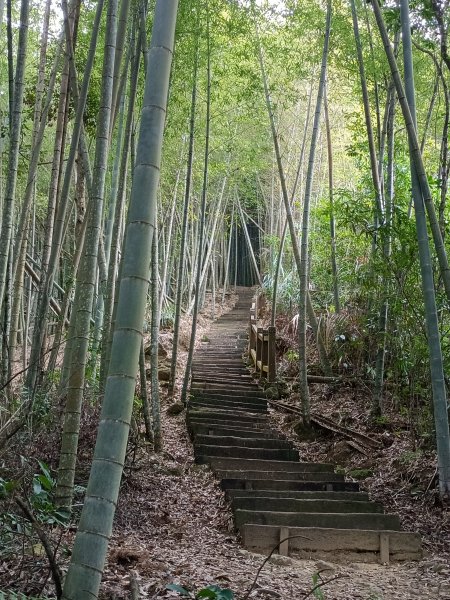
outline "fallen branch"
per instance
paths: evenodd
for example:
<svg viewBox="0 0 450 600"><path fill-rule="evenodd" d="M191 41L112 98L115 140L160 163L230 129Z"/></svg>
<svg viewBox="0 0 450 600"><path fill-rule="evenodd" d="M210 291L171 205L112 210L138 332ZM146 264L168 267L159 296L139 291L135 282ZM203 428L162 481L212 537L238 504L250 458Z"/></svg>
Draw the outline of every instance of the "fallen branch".
<svg viewBox="0 0 450 600"><path fill-rule="evenodd" d="M300 538L309 540L311 539L307 537L302 535L296 535L292 536L289 536L282 539L274 546L259 568L251 585L248 591L242 600L248 600L250 594L254 588L256 584L258 578L261 571L265 565L269 560L273 554L279 547L282 543L291 539L296 539Z"/></svg>
<svg viewBox="0 0 450 600"><path fill-rule="evenodd" d="M321 427L342 435L350 440L352 445L362 453L367 454L364 449L364 445L365 445L372 449L379 449L383 446L379 441L355 430L336 424L332 420L312 412L311 417L311 421ZM301 417L302 413L299 408L277 401L267 398L267 402L298 415Z"/></svg>
<svg viewBox="0 0 450 600"><path fill-rule="evenodd" d="M49 562L52 578L55 586L56 594L58 599L62 597L62 576L58 565L57 565L53 551L47 536L44 531L40 526L27 504L20 498L16 496L15 501L32 525L41 542Z"/></svg>
<svg viewBox="0 0 450 600"><path fill-rule="evenodd" d="M350 576L346 574L339 574L327 580L323 581L322 581L309 590L303 597L305 599L313 595L316 590L336 580L343 578L347 578Z"/></svg>

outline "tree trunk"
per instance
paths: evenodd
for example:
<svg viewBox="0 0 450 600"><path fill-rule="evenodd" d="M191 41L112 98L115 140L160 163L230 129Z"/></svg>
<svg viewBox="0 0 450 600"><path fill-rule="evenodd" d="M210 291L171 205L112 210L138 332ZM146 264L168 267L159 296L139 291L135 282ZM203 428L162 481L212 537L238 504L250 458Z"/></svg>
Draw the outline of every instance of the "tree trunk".
<svg viewBox="0 0 450 600"><path fill-rule="evenodd" d="M11 134L9 150L9 159L0 237L0 311L5 295L8 263L11 243L18 168L22 123L22 115L24 92L24 78L28 36L29 0L21 0L19 36L18 43L16 68L14 82L14 94L11 115Z"/></svg>
<svg viewBox="0 0 450 600"><path fill-rule="evenodd" d="M196 274L195 282L194 303L192 317L191 333L188 353L181 395L181 402L186 405L187 403L187 393L191 370L196 338L197 322L199 307L201 288L201 274L204 257L203 248L206 213L206 205L208 185L209 147L210 142L211 106L211 79L209 15L209 8L207 3L206 8L207 67L206 80L207 87L206 94L206 120L205 147L202 190L199 220L199 227L197 249Z"/></svg>
<svg viewBox="0 0 450 600"><path fill-rule="evenodd" d="M340 314L339 282L336 254L336 240L335 227L333 181L333 161L332 146L331 131L329 119L328 107L327 90L325 90L324 97L324 113L327 139L328 159L328 183L329 187L330 235L330 256L332 276L334 305L335 312Z"/></svg>
<svg viewBox="0 0 450 600"><path fill-rule="evenodd" d="M136 40L135 50L131 68L130 79L129 98L125 128L123 149L121 159L113 226L111 236L111 244L109 250L107 283L104 300L104 312L101 351L101 361L99 383L100 392L104 390L110 357L112 338L112 323L114 308L114 303L117 296L117 268L124 211L127 173L130 152L132 145L133 118L135 108L139 70L141 46L141 41L139 36Z"/></svg>
<svg viewBox="0 0 450 600"><path fill-rule="evenodd" d="M96 138L96 146L88 222L85 241L77 279L73 309L71 319L75 323L70 362L70 368L67 389L67 398L65 410L56 493L57 504L70 510L72 501L81 412L84 389L91 317L92 313L98 250L101 230L109 142L112 88L117 22L117 0L109 0L108 6L102 79L101 101Z"/></svg>
<svg viewBox="0 0 450 600"><path fill-rule="evenodd" d="M48 308L63 242L65 230L66 217L68 212L73 169L78 148L79 140L89 84L96 48L100 22L104 0L98 0L95 17L92 29L88 56L85 67L82 85L77 100L76 113L69 153L66 164L60 200L55 221L51 252L48 269L45 280L40 291L36 316L36 320L39 325L34 331L29 363L30 367L27 374L26 383L27 393L33 398L37 376L40 366L40 355L46 327ZM71 29L66 4L64 0L62 4L64 13L68 59L69 65L73 58L73 48L71 38Z"/></svg>
<svg viewBox="0 0 450 600"><path fill-rule="evenodd" d="M180 320L181 316L182 295L184 284L184 264L186 252L186 246L190 197L190 192L192 180L192 171L194 148L195 122L197 87L197 81L199 54L198 42L198 34L197 32L196 48L195 53L192 88L189 131L189 140L187 164L183 212L181 231L180 249L176 292L174 321L172 354L171 361L171 370L168 391L169 395L173 395L176 377Z"/></svg>
<svg viewBox="0 0 450 600"><path fill-rule="evenodd" d="M162 440L160 410L159 385L158 372L159 323L158 294L158 237L155 230L153 237L151 267L151 283L150 287L151 293L151 342L150 361L151 383L151 399L152 413L153 435L154 449L156 453L162 451Z"/></svg>
<svg viewBox="0 0 450 600"><path fill-rule="evenodd" d="M84 600L88 597L97 598L116 506L124 463L132 410L136 376L148 285L148 268L150 263L152 242L155 226L156 201L173 45L178 4L177 0L157 0L156 4L143 103L141 126L130 203L122 274L110 366L92 467L83 508L63 592L63 600Z"/></svg>
<svg viewBox="0 0 450 600"><path fill-rule="evenodd" d="M326 79L327 63L331 25L331 0L328 0L324 42L323 49L321 70L312 133L303 207L300 267L300 294L298 328L299 342L299 389L302 407L302 414L305 424L310 425L310 412L309 391L307 377L307 353L306 344L307 322L307 298L309 286L309 220L312 186L314 171L316 147L319 132L321 112Z"/></svg>

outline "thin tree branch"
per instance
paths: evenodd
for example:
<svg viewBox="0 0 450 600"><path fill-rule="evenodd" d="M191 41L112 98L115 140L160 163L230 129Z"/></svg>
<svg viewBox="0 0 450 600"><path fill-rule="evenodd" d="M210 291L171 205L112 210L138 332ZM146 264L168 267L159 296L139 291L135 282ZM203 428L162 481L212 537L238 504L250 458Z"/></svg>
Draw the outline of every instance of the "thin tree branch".
<svg viewBox="0 0 450 600"><path fill-rule="evenodd" d="M310 540L307 536L299 535L295 535L293 536L289 536L282 539L274 546L259 568L251 585L249 589L243 599L244 600L248 600L250 594L254 588L256 584L258 578L261 571L265 565L270 559L273 554L279 547L282 543L288 540L300 538Z"/></svg>

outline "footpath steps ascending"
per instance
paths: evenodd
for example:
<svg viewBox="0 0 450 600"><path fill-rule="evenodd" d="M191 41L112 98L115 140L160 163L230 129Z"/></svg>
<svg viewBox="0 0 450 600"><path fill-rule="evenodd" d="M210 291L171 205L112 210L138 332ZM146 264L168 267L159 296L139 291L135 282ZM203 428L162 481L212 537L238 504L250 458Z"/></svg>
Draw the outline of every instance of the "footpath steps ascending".
<svg viewBox="0 0 450 600"><path fill-rule="evenodd" d="M191 389L187 415L187 425L193 440L196 460L199 464L207 464L221 481L221 486L231 504L236 528L240 532L243 545L250 550L267 554L279 543L279 554L331 559L345 558L358 561L388 563L393 560L412 560L422 558L421 541L418 534L401 531L399 516L384 513L382 505L371 501L366 493L360 491L357 483L347 482L341 473L335 473L333 464L303 462L293 445L270 426L264 392L253 380L243 362L242 355L246 347L249 313L253 292L252 288L238 288L239 299L234 309L216 321L206 341L196 352L193 364Z"/></svg>

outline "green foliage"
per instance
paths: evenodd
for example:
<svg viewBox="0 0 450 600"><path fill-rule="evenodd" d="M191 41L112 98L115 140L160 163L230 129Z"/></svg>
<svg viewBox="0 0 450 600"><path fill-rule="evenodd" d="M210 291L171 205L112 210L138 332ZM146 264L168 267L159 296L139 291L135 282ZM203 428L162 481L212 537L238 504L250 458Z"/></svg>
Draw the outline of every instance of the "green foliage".
<svg viewBox="0 0 450 600"><path fill-rule="evenodd" d="M234 600L234 594L229 588L225 588L215 585L209 585L202 588L196 592L192 592L183 587L176 584L168 584L165 588L177 592L181 596L197 600L199 600L203 598L213 600Z"/></svg>
<svg viewBox="0 0 450 600"><path fill-rule="evenodd" d="M315 589L313 593L314 597L318 599L319 600L325 600L325 596L324 593L320 587L316 589ZM319 573L314 573L312 577L312 579L313 587L317 586L320 582L320 577Z"/></svg>
<svg viewBox="0 0 450 600"><path fill-rule="evenodd" d="M289 349L284 355L286 359L290 362L297 362L299 359L299 353L291 349Z"/></svg>
<svg viewBox="0 0 450 600"><path fill-rule="evenodd" d="M50 525L67 525L70 517L69 513L56 506L54 502L55 481L52 476L49 467L42 461L38 461L39 472L33 475L31 482L31 491L27 495L30 508L36 521ZM31 536L32 530L30 523L10 509L0 513L0 539L1 553L5 556L14 552L14 539L17 534L23 534L27 537ZM6 480L0 477L0 500L5 502L13 500L15 495L21 486L21 482L13 480Z"/></svg>
<svg viewBox="0 0 450 600"><path fill-rule="evenodd" d="M372 476L373 474L373 470L368 468L364 469L355 469L348 471L348 475L358 480L362 480Z"/></svg>
<svg viewBox="0 0 450 600"><path fill-rule="evenodd" d="M33 492L30 496L30 503L37 520L43 523L52 524L66 525L70 517L70 513L59 508L54 504L53 497L56 485L56 482L51 475L49 467L43 461L38 461L40 469L40 473L34 475L32 483Z"/></svg>

